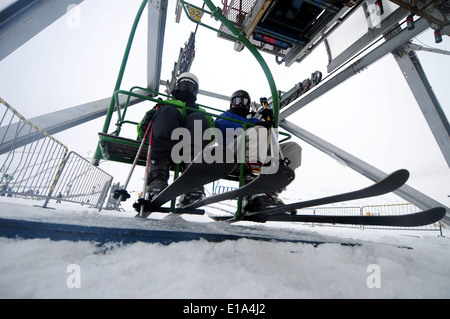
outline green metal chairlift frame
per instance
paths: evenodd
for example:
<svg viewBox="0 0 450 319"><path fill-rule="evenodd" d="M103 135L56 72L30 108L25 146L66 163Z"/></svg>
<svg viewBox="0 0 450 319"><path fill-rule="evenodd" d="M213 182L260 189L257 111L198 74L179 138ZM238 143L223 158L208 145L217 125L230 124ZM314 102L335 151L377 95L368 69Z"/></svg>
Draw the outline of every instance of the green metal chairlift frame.
<svg viewBox="0 0 450 319"><path fill-rule="evenodd" d="M161 100L156 97L160 96L167 98L163 103L178 108L183 114L188 110L202 113L217 118L221 118L242 124L244 131L253 124L221 116L222 110L203 105L196 104L209 111L193 109L186 106L184 102L179 101L168 95L145 88L136 86L127 91L120 89L127 62L139 21L149 0L144 0L139 9L132 27L116 83L114 91L102 130L99 134L99 140L97 149L95 155L96 160L104 159L106 160L131 164L134 160L140 145L140 141L119 136L123 124L128 124L137 125L137 122L125 120L125 116L132 97L136 98L142 101L149 101L161 104ZM180 2L188 18L193 22L216 32L223 33L223 32L201 22L193 19L188 13L187 6L208 14L222 22L235 36L235 40L244 44L254 56L262 68L265 74L269 84L272 96L275 126L278 127L279 105L278 91L270 69L259 52L250 42L247 38L245 33L238 30L222 13L220 7L215 7L210 0L203 1L211 11L208 11L181 0ZM239 187L244 184L245 165L242 162L239 167L239 171L234 174L230 175L227 179L239 181ZM146 165L146 161L148 145L145 145L137 161L137 165ZM116 128L112 133L108 133L114 111L116 110L118 118L116 124ZM128 97L122 111L120 105L119 95L124 95ZM173 169L175 172L175 180L179 175L179 165L175 165ZM291 138L290 134L283 132L278 133L287 137L280 142ZM238 213L240 213L242 205L242 199L238 199ZM174 207L174 201L172 201L172 210Z"/></svg>

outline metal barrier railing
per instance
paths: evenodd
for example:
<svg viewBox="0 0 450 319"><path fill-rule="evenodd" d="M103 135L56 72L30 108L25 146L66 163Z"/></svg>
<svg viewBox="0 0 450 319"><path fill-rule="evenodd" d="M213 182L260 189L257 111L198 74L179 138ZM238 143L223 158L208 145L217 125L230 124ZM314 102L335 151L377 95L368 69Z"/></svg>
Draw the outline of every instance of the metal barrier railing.
<svg viewBox="0 0 450 319"><path fill-rule="evenodd" d="M211 194L213 195L222 194L220 193L231 191L237 189L237 187L226 185L220 185L220 181L214 181L212 184L212 190Z"/></svg>
<svg viewBox="0 0 450 319"><path fill-rule="evenodd" d="M422 210L414 205L409 203L403 204L381 205L377 205L363 206L361 209L361 215L379 215L383 216L394 215L399 215L418 212ZM441 230L442 225L441 222L438 222L433 224L412 228L418 230ZM398 227L376 226L365 226L365 228L369 229L411 229L404 227L405 228Z"/></svg>
<svg viewBox="0 0 450 319"><path fill-rule="evenodd" d="M0 186L1 196L30 197L44 200L43 208L46 207L50 199L54 199L58 202L62 200L84 204L90 204L100 209L107 195L112 182L112 176L91 164L88 160L73 152L68 153L68 148L49 134L30 122L0 97L0 103L6 107L0 117Z"/></svg>
<svg viewBox="0 0 450 319"><path fill-rule="evenodd" d="M64 200L66 201L84 204L91 205L101 209L106 198L109 194L108 190L110 189L113 177L92 164L91 162L74 152L70 152L62 167L61 172L55 179L51 194L47 197L44 208L50 199L55 199L58 201Z"/></svg>
<svg viewBox="0 0 450 319"><path fill-rule="evenodd" d="M351 207L322 207L310 208L298 210L298 214L325 215L345 215L349 216L376 215L380 216L397 215L408 214L418 212L421 210L414 205L409 203L405 203L403 204L379 205L374 205L358 207L359 206ZM442 224L438 222L433 224L419 227L404 227L382 226L371 226L349 225L327 224L312 224L313 226L320 225L351 228L372 229L393 229L397 230L401 229L441 231Z"/></svg>

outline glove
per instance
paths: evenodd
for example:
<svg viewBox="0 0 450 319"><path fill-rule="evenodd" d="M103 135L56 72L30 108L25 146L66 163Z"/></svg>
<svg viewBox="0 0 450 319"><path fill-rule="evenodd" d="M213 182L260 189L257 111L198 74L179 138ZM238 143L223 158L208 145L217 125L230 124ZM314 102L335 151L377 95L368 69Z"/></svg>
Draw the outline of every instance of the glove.
<svg viewBox="0 0 450 319"><path fill-rule="evenodd" d="M125 189L121 189L119 190L115 190L114 193L113 198L115 199L119 199L121 196L121 201L126 201L129 197L130 199L130 195Z"/></svg>
<svg viewBox="0 0 450 319"><path fill-rule="evenodd" d="M272 110L267 108L261 111L261 120L255 123L255 125L258 125L266 127L268 129L274 126L274 114Z"/></svg>

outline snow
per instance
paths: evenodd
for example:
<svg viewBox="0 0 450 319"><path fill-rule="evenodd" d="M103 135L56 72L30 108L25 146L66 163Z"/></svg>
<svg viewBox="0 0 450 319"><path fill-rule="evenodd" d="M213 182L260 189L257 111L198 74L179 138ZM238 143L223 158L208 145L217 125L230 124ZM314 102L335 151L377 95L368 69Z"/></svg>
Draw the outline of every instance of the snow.
<svg viewBox="0 0 450 319"><path fill-rule="evenodd" d="M212 221L204 216L186 216L176 219L166 219L157 214L145 221L135 219L132 211L121 212L101 211L81 205L51 203L52 210L35 207L38 201L0 197L0 218L115 227L160 228L230 233L252 233L256 235L291 239L322 240L328 242L317 246L306 243L244 239L223 241L218 243L201 240L174 243L167 245L140 242L126 245L117 244L99 245L92 242L52 241L48 239L35 239L31 240L0 238L0 298L222 298L249 298L253 299L268 298L450 298L450 244L448 228L443 230L443 237L436 231L390 230L363 230L356 228L314 227L309 225L236 223L231 225ZM332 242L358 243L358 245L347 246Z"/></svg>

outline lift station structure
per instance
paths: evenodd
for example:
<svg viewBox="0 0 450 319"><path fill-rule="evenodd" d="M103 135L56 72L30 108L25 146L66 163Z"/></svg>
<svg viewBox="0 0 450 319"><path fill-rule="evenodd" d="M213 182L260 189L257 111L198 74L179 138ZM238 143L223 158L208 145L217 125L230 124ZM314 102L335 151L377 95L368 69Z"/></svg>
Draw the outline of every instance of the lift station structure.
<svg viewBox="0 0 450 319"><path fill-rule="evenodd" d="M331 74L321 81L321 75L315 74L306 85L296 84L287 92L272 90L268 94L270 102L276 112L278 125L288 132L334 158L338 159L354 170L374 181L382 179L386 173L309 132L289 120L291 115L388 54L392 54L401 70L450 169L450 125L429 83L416 52L425 49L440 54L449 54L445 50L424 48L410 42L413 38L430 28L434 31L435 41L439 44L443 36L450 36L450 2L446 0L294 0L222 0L219 7L210 0L205 0L202 8L182 0L177 0L176 23L184 13L199 26L209 27L203 23L202 16L209 15L222 22L220 28L214 31L238 52L250 48L256 56L263 52L273 55L278 64L288 67L302 62L320 45L326 45L328 57L327 71ZM147 86L123 99L109 97L37 117L30 120L49 134L55 134L99 117L107 117L102 133L108 134L109 126L108 117L112 109L142 102L149 92L171 91L176 77L182 72L189 70L193 57L193 39L189 39L182 51L172 73L172 79L165 81L161 79L161 73L167 16L168 0L144 0L137 16L142 14L144 7L148 9ZM67 13L67 7L81 4L84 0L16 0L0 10L0 61L9 55L58 19ZM364 14L367 18L367 32L335 56L330 48L329 37L355 14ZM406 184L395 192L398 196L422 209L444 205ZM221 92L211 92L199 90L201 94L217 98L229 99ZM99 147L95 155L97 162L104 157ZM443 221L450 224L450 211L447 206L447 214ZM269 70L265 70L269 83L273 82ZM387 5L395 4L392 10L384 10ZM132 45L132 34L126 50ZM115 90L120 89L120 76ZM259 61L263 69L265 61Z"/></svg>

